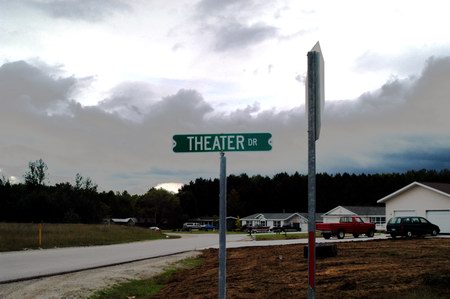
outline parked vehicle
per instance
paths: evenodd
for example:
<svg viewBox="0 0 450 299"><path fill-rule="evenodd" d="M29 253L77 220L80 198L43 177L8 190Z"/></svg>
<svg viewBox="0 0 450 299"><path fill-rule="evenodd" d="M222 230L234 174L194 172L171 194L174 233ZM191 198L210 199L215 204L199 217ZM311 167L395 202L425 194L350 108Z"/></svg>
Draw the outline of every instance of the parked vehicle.
<svg viewBox="0 0 450 299"><path fill-rule="evenodd" d="M431 234L429 235L435 236L440 233L440 229L437 225L433 224L423 217L411 216L405 217L394 217L389 220L386 227L386 233L391 235L391 237L395 239L398 236L404 236L408 237L426 235Z"/></svg>
<svg viewBox="0 0 450 299"><path fill-rule="evenodd" d="M256 226L254 227L247 227L247 231L249 234L256 233L265 233L270 232L270 227L266 226Z"/></svg>
<svg viewBox="0 0 450 299"><path fill-rule="evenodd" d="M208 224L203 224L205 225L201 225L201 230L207 231L211 231L209 230L213 231L217 229L216 228L214 225Z"/></svg>
<svg viewBox="0 0 450 299"><path fill-rule="evenodd" d="M190 231L194 229L198 230L202 227L200 223L194 222L188 222L183 224L183 230L185 230Z"/></svg>
<svg viewBox="0 0 450 299"><path fill-rule="evenodd" d="M299 232L301 231L301 227L299 226L283 225L285 226L275 226L271 228L272 231L277 233L284 232Z"/></svg>
<svg viewBox="0 0 450 299"><path fill-rule="evenodd" d="M359 217L354 216L350 217L341 217L338 223L316 223L316 229L320 231L322 235L325 239L330 239L331 236L337 236L338 239L343 239L347 233L352 234L356 238L363 234L364 234L368 237L373 237L376 231L374 223L366 223Z"/></svg>

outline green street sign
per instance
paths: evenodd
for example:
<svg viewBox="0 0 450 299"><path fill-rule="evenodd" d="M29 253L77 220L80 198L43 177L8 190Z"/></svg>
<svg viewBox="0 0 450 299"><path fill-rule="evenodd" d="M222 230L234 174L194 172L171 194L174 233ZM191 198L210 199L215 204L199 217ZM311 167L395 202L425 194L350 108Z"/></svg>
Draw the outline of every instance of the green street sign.
<svg viewBox="0 0 450 299"><path fill-rule="evenodd" d="M232 133L228 134L203 134L173 135L173 151L177 153L190 152L220 152L243 151L270 151L272 148L271 133Z"/></svg>

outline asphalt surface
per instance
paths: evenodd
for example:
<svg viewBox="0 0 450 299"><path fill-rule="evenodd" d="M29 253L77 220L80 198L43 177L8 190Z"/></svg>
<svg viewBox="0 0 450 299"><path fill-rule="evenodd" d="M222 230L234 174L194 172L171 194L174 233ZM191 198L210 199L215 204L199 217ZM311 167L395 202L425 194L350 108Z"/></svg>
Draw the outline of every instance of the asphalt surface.
<svg viewBox="0 0 450 299"><path fill-rule="evenodd" d="M0 253L0 283L4 283L79 271L86 269L91 269L109 265L114 265L129 262L164 256L216 246L220 240L218 234L183 234L183 238L173 239L148 241L123 244L101 246L79 247L52 249L20 251ZM245 235L229 235L226 239L232 242L245 238Z"/></svg>

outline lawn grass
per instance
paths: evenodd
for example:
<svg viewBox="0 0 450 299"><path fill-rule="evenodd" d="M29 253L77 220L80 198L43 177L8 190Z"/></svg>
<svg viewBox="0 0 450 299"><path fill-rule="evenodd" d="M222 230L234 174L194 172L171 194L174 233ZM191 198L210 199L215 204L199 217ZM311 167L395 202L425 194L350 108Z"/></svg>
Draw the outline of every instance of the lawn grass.
<svg viewBox="0 0 450 299"><path fill-rule="evenodd" d="M276 240L299 239L302 238L307 238L307 234L305 233L286 233L288 234L282 233L265 233L263 234L253 234L254 239L257 241Z"/></svg>
<svg viewBox="0 0 450 299"><path fill-rule="evenodd" d="M160 232L150 230L145 228L102 224L52 224L42 223L42 233L41 244L39 244L39 224L27 223L0 223L0 252L44 248L83 246L104 245L167 238L167 235Z"/></svg>
<svg viewBox="0 0 450 299"><path fill-rule="evenodd" d="M299 239L303 239L308 237L308 233L304 232L299 232L295 233L270 233L256 234L252 234L252 235L256 241L278 240ZM321 237L320 233L316 233L316 237Z"/></svg>
<svg viewBox="0 0 450 299"><path fill-rule="evenodd" d="M299 232L297 233L270 233L252 234L253 238L257 241L278 240L299 239L303 239L308 237L308 233L306 232ZM321 237L322 237L321 233L320 232L316 232L316 238Z"/></svg>
<svg viewBox="0 0 450 299"><path fill-rule="evenodd" d="M157 294L165 285L169 281L170 281L173 275L178 271L186 269L188 270L200 266L203 261L200 257L194 258L187 258L166 268L163 273L148 279L138 280L133 280L123 283L117 284L107 289L98 291L91 296L90 299L107 299L132 298L136 299L143 298L151 298Z"/></svg>

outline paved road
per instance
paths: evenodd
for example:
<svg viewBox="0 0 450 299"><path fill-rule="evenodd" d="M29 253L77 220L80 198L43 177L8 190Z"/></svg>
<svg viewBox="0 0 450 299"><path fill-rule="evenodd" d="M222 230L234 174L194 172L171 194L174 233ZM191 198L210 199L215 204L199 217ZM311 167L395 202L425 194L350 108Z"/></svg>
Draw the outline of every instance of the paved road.
<svg viewBox="0 0 450 299"><path fill-rule="evenodd" d="M11 281L28 279L34 277L39 277L71 272L83 269L95 268L100 266L117 264L161 256L165 256L178 253L212 247L218 244L219 240L218 234L183 234L183 237L179 239L173 239L149 241L103 246L79 247L39 250L21 251L0 253L0 283ZM245 235L229 235L226 240L232 242L248 238Z"/></svg>

